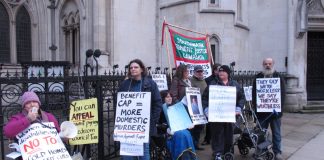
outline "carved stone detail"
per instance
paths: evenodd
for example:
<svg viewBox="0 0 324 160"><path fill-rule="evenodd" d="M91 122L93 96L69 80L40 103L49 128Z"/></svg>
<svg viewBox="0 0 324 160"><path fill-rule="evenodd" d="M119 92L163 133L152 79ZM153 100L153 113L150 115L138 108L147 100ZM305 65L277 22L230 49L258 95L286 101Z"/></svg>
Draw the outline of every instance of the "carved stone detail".
<svg viewBox="0 0 324 160"><path fill-rule="evenodd" d="M308 8L309 14L314 15L324 14L324 10L323 3L324 5L324 0L312 0L308 2L308 6L309 4Z"/></svg>

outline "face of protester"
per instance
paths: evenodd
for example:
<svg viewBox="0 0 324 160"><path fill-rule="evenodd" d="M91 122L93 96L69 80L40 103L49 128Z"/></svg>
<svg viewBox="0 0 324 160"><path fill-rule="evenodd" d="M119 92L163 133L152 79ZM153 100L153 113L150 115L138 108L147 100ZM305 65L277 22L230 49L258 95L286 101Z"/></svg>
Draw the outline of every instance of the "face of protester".
<svg viewBox="0 0 324 160"><path fill-rule="evenodd" d="M201 80L204 79L204 74L203 70L199 70L194 72L194 76Z"/></svg>
<svg viewBox="0 0 324 160"><path fill-rule="evenodd" d="M24 107L24 110L28 111L26 112L31 112L32 108L35 107L36 107L38 112L39 108L39 103L36 101L30 101L26 103Z"/></svg>
<svg viewBox="0 0 324 160"><path fill-rule="evenodd" d="M166 105L167 104L171 104L172 102L172 98L170 94L168 93L164 100L165 100Z"/></svg>
<svg viewBox="0 0 324 160"><path fill-rule="evenodd" d="M218 76L220 79L220 80L225 81L223 80L227 81L228 80L228 76L230 76L226 73L228 72L223 71L219 71Z"/></svg>
<svg viewBox="0 0 324 160"><path fill-rule="evenodd" d="M140 66L140 65L136 63L132 63L130 64L130 68L131 76L136 80L140 80L142 75L143 70Z"/></svg>
<svg viewBox="0 0 324 160"><path fill-rule="evenodd" d="M274 67L273 66L274 64L273 59L269 58L265 58L267 59L264 59L263 64L264 71L263 72L266 76L268 75L272 75L274 71Z"/></svg>
<svg viewBox="0 0 324 160"><path fill-rule="evenodd" d="M218 75L219 71L217 70L221 67L219 67L213 71L213 73L216 77Z"/></svg>
<svg viewBox="0 0 324 160"><path fill-rule="evenodd" d="M189 70L187 68L183 73L183 79L188 79L189 77Z"/></svg>

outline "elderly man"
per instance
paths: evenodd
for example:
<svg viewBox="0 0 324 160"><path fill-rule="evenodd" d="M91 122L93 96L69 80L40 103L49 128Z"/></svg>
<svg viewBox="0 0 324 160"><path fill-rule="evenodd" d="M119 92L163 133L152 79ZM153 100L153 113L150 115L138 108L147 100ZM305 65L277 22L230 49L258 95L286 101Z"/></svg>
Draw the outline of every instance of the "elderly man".
<svg viewBox="0 0 324 160"><path fill-rule="evenodd" d="M282 112L276 113L278 112L272 111L274 112L258 112L258 109L257 112L257 116L260 123L263 128L267 129L270 125L272 133L273 153L274 151L275 156L275 160L279 160L283 159L282 155L281 146L281 122ZM280 78L280 82L281 102L281 111L283 108L283 106L285 98L285 83L284 79L274 68L274 60L271 58L265 58L263 61L263 71L257 74L254 80L253 87L252 95L253 97L253 104L257 109L256 98L257 100L256 93L256 79L259 78Z"/></svg>
<svg viewBox="0 0 324 160"><path fill-rule="evenodd" d="M193 77L192 76L190 80L191 82L191 86L193 87L200 88L200 91L201 95L202 95L204 91L207 86L207 85L204 79L204 71L202 66L198 65L197 64L194 68L194 72ZM195 125L195 127L189 131L191 132L195 147L198 150L203 150L203 148L199 147L199 143L200 135L203 129L204 125Z"/></svg>

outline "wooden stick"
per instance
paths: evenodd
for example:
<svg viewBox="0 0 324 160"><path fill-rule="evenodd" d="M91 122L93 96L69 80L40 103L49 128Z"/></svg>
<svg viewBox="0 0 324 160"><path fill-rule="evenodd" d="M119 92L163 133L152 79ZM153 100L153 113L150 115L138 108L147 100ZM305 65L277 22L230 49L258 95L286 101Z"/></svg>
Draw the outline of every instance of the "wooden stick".
<svg viewBox="0 0 324 160"><path fill-rule="evenodd" d="M195 31L182 27L179 26L166 23L166 25L177 28L191 32L203 35L205 35L207 34Z"/></svg>
<svg viewBox="0 0 324 160"><path fill-rule="evenodd" d="M208 50L209 55L211 59L212 65L214 65L214 61L211 49L210 47L209 36L206 37L207 45L209 46L206 46ZM208 35L208 34L207 33L207 35Z"/></svg>
<svg viewBox="0 0 324 160"><path fill-rule="evenodd" d="M165 44L166 48L166 51L168 56L169 70L169 75L171 79L172 82L172 70L170 56L169 48L168 43L168 39L167 34L169 34L164 32L164 35L161 36L164 36L165 43L166 45ZM167 26L166 28L168 28Z"/></svg>

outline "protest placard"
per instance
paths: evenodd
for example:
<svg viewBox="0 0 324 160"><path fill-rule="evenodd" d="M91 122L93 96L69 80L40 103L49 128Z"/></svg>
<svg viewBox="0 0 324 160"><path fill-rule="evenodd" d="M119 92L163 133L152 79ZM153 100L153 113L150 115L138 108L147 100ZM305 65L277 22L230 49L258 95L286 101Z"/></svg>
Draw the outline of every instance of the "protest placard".
<svg viewBox="0 0 324 160"><path fill-rule="evenodd" d="M124 143L120 143L120 155L135 156L143 156L144 154L144 147L143 145L145 144L134 144Z"/></svg>
<svg viewBox="0 0 324 160"><path fill-rule="evenodd" d="M117 99L115 123L114 134L114 140L123 143L138 144L149 143L150 117L150 112L151 92L118 92Z"/></svg>
<svg viewBox="0 0 324 160"><path fill-rule="evenodd" d="M204 114L202 106L200 90L199 88L191 87L186 87L186 95L188 110L191 118L194 125L199 124L206 124L207 122L207 120Z"/></svg>
<svg viewBox="0 0 324 160"><path fill-rule="evenodd" d="M166 118L170 127L171 131L174 132L192 127L193 125L193 124L184 106L181 102L179 102L173 105L168 107L167 109Z"/></svg>
<svg viewBox="0 0 324 160"><path fill-rule="evenodd" d="M252 86L246 86L248 87L243 87L244 91L244 93L246 101L252 101Z"/></svg>
<svg viewBox="0 0 324 160"><path fill-rule="evenodd" d="M69 116L70 121L74 123L77 127L78 129L78 133L76 137L69 140L70 145L90 144L94 143L98 143L99 136L98 135L98 109L97 98L92 98L90 99L79 100L71 102L70 107L70 118Z"/></svg>
<svg viewBox="0 0 324 160"><path fill-rule="evenodd" d="M257 107L256 105L257 111L258 112L273 112L274 110L277 112L281 112L281 94L280 79L278 78L257 78L256 81L256 99Z"/></svg>
<svg viewBox="0 0 324 160"><path fill-rule="evenodd" d="M209 98L208 121L211 122L235 122L235 118L236 100L236 87L228 86L210 85L209 88Z"/></svg>
<svg viewBox="0 0 324 160"><path fill-rule="evenodd" d="M68 152L60 138L57 132L53 122L45 122L43 123L34 123L32 124L27 128L16 136L22 156L23 159L30 160L39 159L58 160L56 159L65 160L72 160Z"/></svg>
<svg viewBox="0 0 324 160"><path fill-rule="evenodd" d="M157 84L159 91L168 90L167 79L165 74L152 74L152 78L155 83Z"/></svg>

